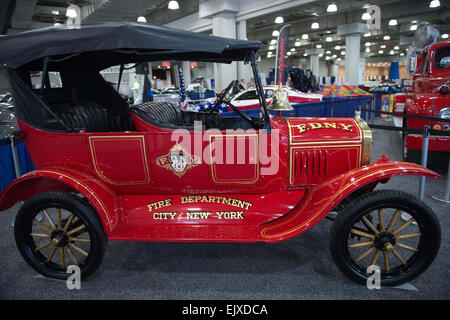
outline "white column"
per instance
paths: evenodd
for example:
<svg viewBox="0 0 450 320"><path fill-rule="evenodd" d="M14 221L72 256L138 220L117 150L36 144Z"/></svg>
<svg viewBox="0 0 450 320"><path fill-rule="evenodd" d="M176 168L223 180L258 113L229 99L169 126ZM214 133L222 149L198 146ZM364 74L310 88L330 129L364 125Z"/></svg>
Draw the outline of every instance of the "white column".
<svg viewBox="0 0 450 320"><path fill-rule="evenodd" d="M345 72L346 82L351 85L359 85L359 79L360 71L359 73L360 55L360 42L361 34L357 33L346 34L346 55L345 59L346 63L345 68Z"/></svg>
<svg viewBox="0 0 450 320"><path fill-rule="evenodd" d="M212 20L213 34L214 36L218 36L235 39L236 37L236 18L235 13L231 12L222 12L213 16ZM214 67L215 89L216 92L219 92L223 89L233 80L237 80L237 73L236 62L232 62L231 64L215 63Z"/></svg>
<svg viewBox="0 0 450 320"><path fill-rule="evenodd" d="M243 79L246 81L246 85L247 85L252 77L253 76L252 71L250 64L244 64L244 62L238 62L237 65L237 70L238 80ZM244 21L239 21L237 24L237 39L243 40L247 40L246 23L245 19Z"/></svg>
<svg viewBox="0 0 450 320"><path fill-rule="evenodd" d="M346 42L345 69L345 78L347 84L354 85L358 85L360 76L360 44L361 34L368 32L368 25L361 23L351 23L353 24L342 25L338 26L337 31L338 35L346 35Z"/></svg>
<svg viewBox="0 0 450 320"><path fill-rule="evenodd" d="M188 61L183 61L182 64L182 69L183 73L184 81L186 88L188 87L191 82L191 71L190 62Z"/></svg>
<svg viewBox="0 0 450 320"><path fill-rule="evenodd" d="M312 48L310 49L306 49L305 53L310 56L310 68L314 76L315 75L317 79L319 76L319 55L324 53L324 49L320 48L321 49L316 48Z"/></svg>

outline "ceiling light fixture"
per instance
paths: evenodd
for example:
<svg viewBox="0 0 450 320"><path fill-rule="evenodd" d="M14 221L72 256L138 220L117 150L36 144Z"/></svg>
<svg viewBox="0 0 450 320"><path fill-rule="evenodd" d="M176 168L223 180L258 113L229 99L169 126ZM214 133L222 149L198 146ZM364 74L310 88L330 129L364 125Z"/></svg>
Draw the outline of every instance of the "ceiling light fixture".
<svg viewBox="0 0 450 320"><path fill-rule="evenodd" d="M446 33L444 34L443 35L442 33L441 38L446 39L450 36Z"/></svg>
<svg viewBox="0 0 450 320"><path fill-rule="evenodd" d="M277 40L276 39L272 39L270 43L271 44L276 44L277 42Z"/></svg>
<svg viewBox="0 0 450 320"><path fill-rule="evenodd" d="M319 23L317 22L313 22L311 25L311 29L319 29L320 27Z"/></svg>
<svg viewBox="0 0 450 320"><path fill-rule="evenodd" d="M432 0L429 5L429 8L436 8L440 6L441 5L439 0Z"/></svg>
<svg viewBox="0 0 450 320"><path fill-rule="evenodd" d="M66 16L70 18L74 18L77 17L77 13L75 9L70 7L69 7L66 12Z"/></svg>
<svg viewBox="0 0 450 320"><path fill-rule="evenodd" d="M330 36L328 37L326 37L326 41L328 42L332 42L333 40L334 39Z"/></svg>
<svg viewBox="0 0 450 320"><path fill-rule="evenodd" d="M366 34L365 32L364 37L370 37L371 35L371 33L369 32L367 33Z"/></svg>
<svg viewBox="0 0 450 320"><path fill-rule="evenodd" d="M330 3L327 8L327 12L337 12L337 5L334 3Z"/></svg>
<svg viewBox="0 0 450 320"><path fill-rule="evenodd" d="M139 22L146 23L147 21L145 17L144 16L140 16L137 18L137 22Z"/></svg>
<svg viewBox="0 0 450 320"><path fill-rule="evenodd" d="M279 16L277 18L276 16L275 23L280 24L284 22L284 21L283 17Z"/></svg>
<svg viewBox="0 0 450 320"><path fill-rule="evenodd" d="M417 26L418 25L415 24L411 25L410 30L410 31L414 31L417 30Z"/></svg>
<svg viewBox="0 0 450 320"><path fill-rule="evenodd" d="M364 12L361 18L363 20L367 20L371 19L371 16L369 12L365 12L365 14Z"/></svg>
<svg viewBox="0 0 450 320"><path fill-rule="evenodd" d="M394 46L394 50L399 50L401 48L398 46Z"/></svg>
<svg viewBox="0 0 450 320"><path fill-rule="evenodd" d="M300 42L298 41L296 41L294 45L298 47L299 45L300 47Z"/></svg>
<svg viewBox="0 0 450 320"><path fill-rule="evenodd" d="M396 26L398 23L396 19L391 19L388 24L390 26Z"/></svg>
<svg viewBox="0 0 450 320"><path fill-rule="evenodd" d="M301 38L304 40L307 40L309 38L308 34L303 34Z"/></svg>
<svg viewBox="0 0 450 320"><path fill-rule="evenodd" d="M386 45L380 45L380 48L386 48Z"/></svg>
<svg viewBox="0 0 450 320"><path fill-rule="evenodd" d="M317 44L316 47L317 48L319 49L323 47L322 46L321 44Z"/></svg>
<svg viewBox="0 0 450 320"><path fill-rule="evenodd" d="M390 40L390 36L389 35L385 35L383 38L383 40Z"/></svg>
<svg viewBox="0 0 450 320"><path fill-rule="evenodd" d="M272 36L277 37L279 35L279 31L278 30L274 30L272 33Z"/></svg>
<svg viewBox="0 0 450 320"><path fill-rule="evenodd" d="M365 50L366 53L370 53L370 49L368 46Z"/></svg>
<svg viewBox="0 0 450 320"><path fill-rule="evenodd" d="M169 1L168 5L168 9L172 10L176 10L179 9L179 5L177 1Z"/></svg>

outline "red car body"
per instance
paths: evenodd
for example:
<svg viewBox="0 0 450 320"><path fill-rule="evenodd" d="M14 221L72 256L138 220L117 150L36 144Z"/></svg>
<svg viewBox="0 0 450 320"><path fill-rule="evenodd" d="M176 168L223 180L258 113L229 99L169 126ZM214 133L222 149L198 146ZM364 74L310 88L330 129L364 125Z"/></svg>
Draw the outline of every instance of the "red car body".
<svg viewBox="0 0 450 320"><path fill-rule="evenodd" d="M98 212L109 240L185 241L276 242L293 237L309 229L320 221L340 202L357 190L372 190L378 182L384 182L392 176L410 174L438 177L435 173L417 165L405 162L392 162L384 157L370 165L370 131L362 120L335 118L271 118L272 129L279 129L279 169L276 175L262 175L263 166L258 163L237 165L201 163L192 167L181 176L161 165L161 157L167 155L175 144L170 139L170 130L154 126L133 115L137 132L69 133L40 131L19 120L27 148L37 169L21 177L8 186L0 196L0 210L4 210L20 200L25 200L35 194L49 190L73 191L83 194ZM207 132L202 149L212 148L217 139L236 139L236 134ZM259 146L259 132L238 134L257 150ZM193 149L190 145L180 143L186 149ZM244 151L236 146L235 153Z"/></svg>
<svg viewBox="0 0 450 320"><path fill-rule="evenodd" d="M450 95L441 95L438 91L439 87L446 84L450 81L450 67L440 67L439 62L447 56L450 61L450 41L443 41L427 46L421 55L417 57L416 64L416 71L413 76L413 89L411 93L398 94L395 96L394 107L394 112L403 112L408 115L413 115L439 118L442 110L450 107ZM406 122L402 125L409 128L422 129L426 126L430 126L432 129L450 132L450 127L449 123L410 118L406 118ZM433 151L450 152L450 138L446 136L440 136L432 135L429 140L429 150ZM405 133L406 137L404 147L408 149L421 150L423 142L422 135L418 134Z"/></svg>

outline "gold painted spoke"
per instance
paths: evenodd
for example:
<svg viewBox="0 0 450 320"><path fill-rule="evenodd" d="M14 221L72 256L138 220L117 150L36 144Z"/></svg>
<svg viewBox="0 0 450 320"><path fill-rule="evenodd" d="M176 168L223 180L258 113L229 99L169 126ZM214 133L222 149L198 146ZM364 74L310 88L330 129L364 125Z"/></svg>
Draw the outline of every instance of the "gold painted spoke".
<svg viewBox="0 0 450 320"><path fill-rule="evenodd" d="M392 229L397 219L401 212L401 210L397 209L394 214L387 228L387 232L391 232Z"/></svg>
<svg viewBox="0 0 450 320"><path fill-rule="evenodd" d="M381 250L376 250L376 251L373 256L371 260L370 265L375 265L379 256L381 252Z"/></svg>
<svg viewBox="0 0 450 320"><path fill-rule="evenodd" d="M84 251L84 250L77 246L72 243L70 243L69 246L80 253L85 256L88 256L88 253Z"/></svg>
<svg viewBox="0 0 450 320"><path fill-rule="evenodd" d="M351 248L359 247L369 245L373 245L373 241L362 241L364 242L360 242L349 244L348 247Z"/></svg>
<svg viewBox="0 0 450 320"><path fill-rule="evenodd" d="M67 231L71 223L75 216L73 213L69 216L69 217L63 229L64 232L68 232Z"/></svg>
<svg viewBox="0 0 450 320"><path fill-rule="evenodd" d="M44 238L49 238L52 237L48 234L34 233L30 233L30 236Z"/></svg>
<svg viewBox="0 0 450 320"><path fill-rule="evenodd" d="M56 208L57 216L57 228L60 229L62 228L62 223L61 212L61 208Z"/></svg>
<svg viewBox="0 0 450 320"><path fill-rule="evenodd" d="M385 266L386 273L387 272L391 271L390 270L389 262L388 253L389 251L387 250L385 251L383 251Z"/></svg>
<svg viewBox="0 0 450 320"><path fill-rule="evenodd" d="M403 265L404 265L408 264L406 262L400 254L394 249L391 250L392 252Z"/></svg>
<svg viewBox="0 0 450 320"><path fill-rule="evenodd" d="M417 249L419 248L415 248L401 243L397 243L396 245L401 248L416 252L420 251Z"/></svg>
<svg viewBox="0 0 450 320"><path fill-rule="evenodd" d="M383 214L382 209L378 209L378 216L380 227L380 231L383 232L385 231L384 225Z"/></svg>
<svg viewBox="0 0 450 320"><path fill-rule="evenodd" d="M361 219L366 226L376 234L379 232L373 225L369 220L367 217L363 216Z"/></svg>
<svg viewBox="0 0 450 320"><path fill-rule="evenodd" d="M375 238L376 237L372 234L367 233L356 229L350 229L351 233L358 235L374 240Z"/></svg>
<svg viewBox="0 0 450 320"><path fill-rule="evenodd" d="M421 235L421 233L410 233L412 234L402 235L397 236L397 238L398 240L411 238L416 237L420 237Z"/></svg>
<svg viewBox="0 0 450 320"><path fill-rule="evenodd" d="M397 228L391 233L396 234L401 231L407 227L415 221L412 217L411 219L410 219Z"/></svg>
<svg viewBox="0 0 450 320"><path fill-rule="evenodd" d="M357 262L361 260L375 250L376 250L376 248L372 246L373 247L371 247L357 257L355 260Z"/></svg>
<svg viewBox="0 0 450 320"><path fill-rule="evenodd" d="M51 227L53 230L56 229L55 223L54 223L49 214L47 210L45 209L41 212L43 212L43 214L49 223Z"/></svg>
<svg viewBox="0 0 450 320"><path fill-rule="evenodd" d="M63 247L59 247L60 260L60 264L62 268L65 268L65 262L64 249Z"/></svg>
<svg viewBox="0 0 450 320"><path fill-rule="evenodd" d="M55 245L54 245L46 261L46 262L50 262L50 261L53 257L58 247Z"/></svg>
<svg viewBox="0 0 450 320"><path fill-rule="evenodd" d="M80 226L74 229L73 229L68 232L67 233L68 236L72 234L81 230L85 229L86 226L84 224Z"/></svg>
<svg viewBox="0 0 450 320"><path fill-rule="evenodd" d="M35 223L43 229L50 233L53 231L47 226L35 219L33 219L34 224Z"/></svg>
<svg viewBox="0 0 450 320"><path fill-rule="evenodd" d="M90 242L91 240L87 238L81 238L73 237L69 237L69 241L87 242Z"/></svg>
<svg viewBox="0 0 450 320"><path fill-rule="evenodd" d="M65 247L66 250L71 259L75 265L78 265L78 263L74 255L69 247Z"/></svg>
<svg viewBox="0 0 450 320"><path fill-rule="evenodd" d="M38 251L52 244L52 241L49 241L45 243L40 246L35 248L35 251Z"/></svg>

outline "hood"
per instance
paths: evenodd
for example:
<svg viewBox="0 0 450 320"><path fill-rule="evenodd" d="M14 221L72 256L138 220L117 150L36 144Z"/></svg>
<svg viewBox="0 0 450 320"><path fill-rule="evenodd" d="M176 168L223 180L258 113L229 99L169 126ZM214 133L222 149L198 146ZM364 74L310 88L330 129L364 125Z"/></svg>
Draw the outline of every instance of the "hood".
<svg viewBox="0 0 450 320"><path fill-rule="evenodd" d="M370 159L372 136L371 131L366 122L358 117L357 119L347 118L286 118L289 138L289 183L291 187L298 187L318 184L332 177L356 168L366 165L370 163Z"/></svg>

